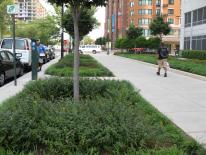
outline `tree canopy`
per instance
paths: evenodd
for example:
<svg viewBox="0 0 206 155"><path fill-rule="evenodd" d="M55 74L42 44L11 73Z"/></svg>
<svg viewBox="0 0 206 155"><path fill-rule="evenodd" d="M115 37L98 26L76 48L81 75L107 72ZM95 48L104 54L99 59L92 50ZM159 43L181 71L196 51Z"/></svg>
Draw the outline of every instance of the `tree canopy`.
<svg viewBox="0 0 206 155"><path fill-rule="evenodd" d="M166 22L164 22L164 20L162 16L160 16L153 20L149 27L151 31L151 34L155 36L157 36L157 34L160 38L161 41L162 39L162 35L166 35L170 33L171 28L170 28L168 23Z"/></svg>
<svg viewBox="0 0 206 155"><path fill-rule="evenodd" d="M23 22L21 22L17 23L16 36L23 37L31 38L36 39L40 39L42 43L47 44L51 44L53 41L55 37L56 39L59 34L59 29L56 23L55 18L51 17L52 16L48 16L45 18L36 20L29 23Z"/></svg>
<svg viewBox="0 0 206 155"><path fill-rule="evenodd" d="M143 35L143 28L137 27L136 28L134 24L131 24L129 28L126 32L126 35L128 39L135 39Z"/></svg>
<svg viewBox="0 0 206 155"><path fill-rule="evenodd" d="M100 37L96 39L95 44L98 45L106 45L106 42L109 40L105 37Z"/></svg>
<svg viewBox="0 0 206 155"><path fill-rule="evenodd" d="M83 8L80 14L79 21L79 32L80 40L82 40L84 36L86 36L91 31L95 28L99 26L99 24L97 20L94 16L96 9L94 8L89 9L87 8ZM63 25L67 32L74 38L74 29L73 22L72 13L70 9L69 8L65 14L64 13L63 21Z"/></svg>

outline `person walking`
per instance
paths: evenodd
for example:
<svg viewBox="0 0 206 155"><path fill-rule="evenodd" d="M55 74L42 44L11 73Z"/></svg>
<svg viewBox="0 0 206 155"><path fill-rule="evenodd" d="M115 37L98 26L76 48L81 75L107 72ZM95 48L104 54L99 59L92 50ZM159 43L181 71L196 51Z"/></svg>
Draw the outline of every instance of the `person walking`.
<svg viewBox="0 0 206 155"><path fill-rule="evenodd" d="M158 64L158 69L157 74L159 77L161 69L162 68L164 68L165 74L164 72L164 77L167 77L167 68L168 64L167 60L169 53L168 49L167 48L162 45L164 44L161 44L160 47L157 52L158 56L158 62L157 60Z"/></svg>
<svg viewBox="0 0 206 155"><path fill-rule="evenodd" d="M40 39L38 39L37 41L36 39L37 52L38 50L39 58L38 63L39 71L41 71L43 63L44 62L42 56L41 58L41 54L45 54L46 49L45 48L43 44L40 44Z"/></svg>

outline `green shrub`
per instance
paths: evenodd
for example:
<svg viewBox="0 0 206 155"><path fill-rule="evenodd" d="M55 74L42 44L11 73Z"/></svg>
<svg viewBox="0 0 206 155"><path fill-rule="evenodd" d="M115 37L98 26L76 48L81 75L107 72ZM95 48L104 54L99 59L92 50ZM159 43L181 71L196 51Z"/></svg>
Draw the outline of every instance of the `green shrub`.
<svg viewBox="0 0 206 155"><path fill-rule="evenodd" d="M53 78L42 81L31 82L20 94L4 103L0 108L0 145L3 149L18 153L22 152L26 153L33 152L36 154L45 153L50 155L55 154L116 154L139 154L143 153L147 154L152 153L159 155L166 153L195 153L200 150L205 153L200 146L175 127L171 122L158 112L143 99L133 88L128 82L93 80L81 80L80 83L81 100L79 104L74 104L72 100L72 80L64 78L61 79Z"/></svg>
<svg viewBox="0 0 206 155"><path fill-rule="evenodd" d="M183 51L182 52L182 57L184 58L195 59L206 60L206 51L200 51L190 50L186 51L187 50Z"/></svg>
<svg viewBox="0 0 206 155"><path fill-rule="evenodd" d="M84 76L90 77L90 76L94 77L105 76L113 76L113 75L108 69L104 67L94 59L91 56L87 55L80 55L80 76ZM46 74L60 76L68 77L73 75L73 54L68 54L70 55L67 55L57 63L53 65L46 70Z"/></svg>

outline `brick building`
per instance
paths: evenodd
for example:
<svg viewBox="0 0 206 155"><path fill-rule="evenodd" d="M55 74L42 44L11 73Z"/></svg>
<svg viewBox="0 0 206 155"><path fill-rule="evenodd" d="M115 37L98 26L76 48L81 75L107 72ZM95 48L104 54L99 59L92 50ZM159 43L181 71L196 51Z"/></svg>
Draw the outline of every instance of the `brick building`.
<svg viewBox="0 0 206 155"><path fill-rule="evenodd" d="M106 8L105 31L105 36L109 36L109 38L113 44L114 44L117 38L120 38L124 36L126 31L132 22L136 27L142 27L143 29L143 33L145 37L150 37L151 35L150 34L149 25L156 16L160 16L161 15L164 17L165 21L169 22L172 29L171 33L167 36L163 36L163 42L168 45L168 46L173 52L175 48L179 48L180 23L180 11L181 1L179 0L109 0L108 6Z"/></svg>

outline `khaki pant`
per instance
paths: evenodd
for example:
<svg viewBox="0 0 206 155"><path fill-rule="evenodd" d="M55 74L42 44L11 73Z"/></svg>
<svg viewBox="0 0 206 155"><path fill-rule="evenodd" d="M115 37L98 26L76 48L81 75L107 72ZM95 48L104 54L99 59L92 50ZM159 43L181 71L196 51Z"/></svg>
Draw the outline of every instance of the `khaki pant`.
<svg viewBox="0 0 206 155"><path fill-rule="evenodd" d="M160 59L159 61L158 59L158 64L159 68L162 68L167 69L167 59Z"/></svg>

